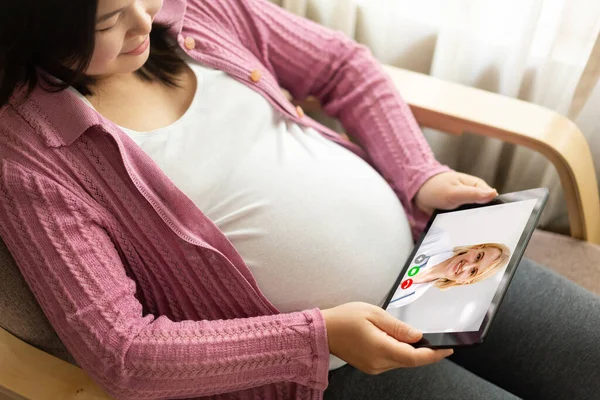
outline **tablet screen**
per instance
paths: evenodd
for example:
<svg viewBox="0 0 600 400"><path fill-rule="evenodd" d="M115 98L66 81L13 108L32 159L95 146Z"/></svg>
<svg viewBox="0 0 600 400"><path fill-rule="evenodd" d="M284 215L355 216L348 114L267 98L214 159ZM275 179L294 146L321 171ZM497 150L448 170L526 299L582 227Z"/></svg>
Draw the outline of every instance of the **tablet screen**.
<svg viewBox="0 0 600 400"><path fill-rule="evenodd" d="M495 295L530 217L537 203L536 199L443 213L436 216L408 266L386 308L393 316L426 333L470 332L479 330Z"/></svg>

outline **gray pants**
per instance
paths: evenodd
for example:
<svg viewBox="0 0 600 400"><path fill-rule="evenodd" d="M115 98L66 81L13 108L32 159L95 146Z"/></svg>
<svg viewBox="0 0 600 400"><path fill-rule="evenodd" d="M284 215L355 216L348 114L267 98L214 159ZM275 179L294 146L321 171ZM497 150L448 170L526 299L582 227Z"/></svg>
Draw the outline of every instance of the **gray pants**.
<svg viewBox="0 0 600 400"><path fill-rule="evenodd" d="M391 370L379 375L366 375L348 364L329 373L329 388L325 391L325 400L338 399L374 399L378 400L391 399L462 399L570 399L600 399L600 298L530 260L523 259L512 282L485 341L478 347L459 349L448 359L436 364L420 368Z"/></svg>

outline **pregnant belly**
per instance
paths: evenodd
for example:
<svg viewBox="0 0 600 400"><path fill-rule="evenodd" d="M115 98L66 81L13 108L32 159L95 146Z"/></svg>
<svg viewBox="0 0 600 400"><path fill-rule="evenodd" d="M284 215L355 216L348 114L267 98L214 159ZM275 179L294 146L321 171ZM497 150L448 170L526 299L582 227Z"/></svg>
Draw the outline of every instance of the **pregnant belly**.
<svg viewBox="0 0 600 400"><path fill-rule="evenodd" d="M413 246L409 225L401 203L387 183L373 168L349 151L323 138L314 131L302 132L303 137L295 137L292 132L274 152L271 146L256 145L219 184L210 197L217 200L203 206L204 211L226 235L248 265L265 296L283 313L317 307L324 309L352 301L362 301L381 306L389 292Z"/></svg>

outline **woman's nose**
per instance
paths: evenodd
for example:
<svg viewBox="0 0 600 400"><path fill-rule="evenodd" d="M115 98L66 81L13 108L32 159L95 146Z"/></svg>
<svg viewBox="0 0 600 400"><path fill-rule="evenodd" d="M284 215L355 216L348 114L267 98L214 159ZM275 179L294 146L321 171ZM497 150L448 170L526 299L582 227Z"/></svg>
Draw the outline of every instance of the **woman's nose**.
<svg viewBox="0 0 600 400"><path fill-rule="evenodd" d="M144 5L144 2L136 2L134 11L133 15L135 19L133 28L129 32L130 36L143 36L149 34L152 28L152 17Z"/></svg>
<svg viewBox="0 0 600 400"><path fill-rule="evenodd" d="M469 257L465 259L465 264L464 268L466 269L472 267L476 264L476 257Z"/></svg>

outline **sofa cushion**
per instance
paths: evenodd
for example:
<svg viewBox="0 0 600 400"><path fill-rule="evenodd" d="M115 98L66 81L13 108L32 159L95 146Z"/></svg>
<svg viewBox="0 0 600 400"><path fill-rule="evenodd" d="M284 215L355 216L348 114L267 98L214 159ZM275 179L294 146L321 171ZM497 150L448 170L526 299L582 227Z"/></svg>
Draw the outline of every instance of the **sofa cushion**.
<svg viewBox="0 0 600 400"><path fill-rule="evenodd" d="M0 326L18 338L33 346L57 357L76 365L75 361L65 347L52 327L25 281L5 244L0 239L0 280L2 284L2 290L0 290Z"/></svg>
<svg viewBox="0 0 600 400"><path fill-rule="evenodd" d="M571 237L549 232L539 230L534 233L527 249L525 255L540 264L544 265L578 284L595 293L600 294L600 246L571 238Z"/></svg>

